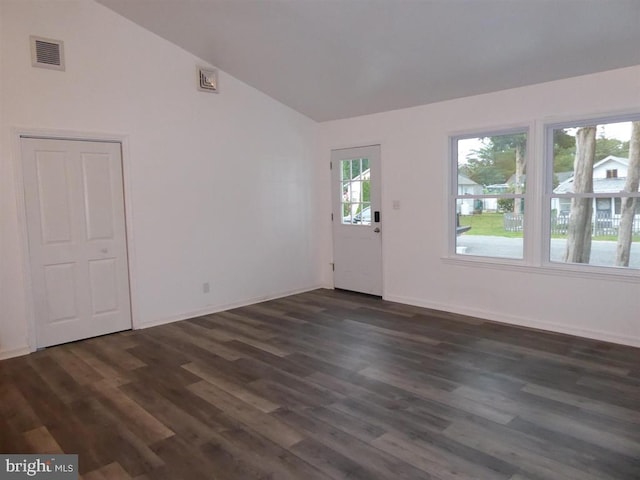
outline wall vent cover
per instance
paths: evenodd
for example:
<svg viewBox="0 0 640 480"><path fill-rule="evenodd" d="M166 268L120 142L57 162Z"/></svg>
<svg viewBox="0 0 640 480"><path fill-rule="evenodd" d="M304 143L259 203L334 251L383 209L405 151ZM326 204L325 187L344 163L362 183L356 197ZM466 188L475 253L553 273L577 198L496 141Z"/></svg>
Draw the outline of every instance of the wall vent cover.
<svg viewBox="0 0 640 480"><path fill-rule="evenodd" d="M35 36L31 36L30 39L31 44L32 66L37 67L60 70L65 71L64 54L64 45L62 41L49 39Z"/></svg>
<svg viewBox="0 0 640 480"><path fill-rule="evenodd" d="M198 78L198 90L216 93L220 92L219 91L218 78L218 73L216 69L212 69L198 66L197 68Z"/></svg>

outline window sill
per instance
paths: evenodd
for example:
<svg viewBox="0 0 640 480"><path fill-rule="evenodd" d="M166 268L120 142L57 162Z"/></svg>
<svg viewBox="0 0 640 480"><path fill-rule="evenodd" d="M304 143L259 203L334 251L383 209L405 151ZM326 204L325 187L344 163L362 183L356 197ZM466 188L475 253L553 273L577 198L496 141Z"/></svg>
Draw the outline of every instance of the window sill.
<svg viewBox="0 0 640 480"><path fill-rule="evenodd" d="M457 255L440 258L444 264L458 266L495 269L505 271L513 271L546 275L586 278L597 280L622 281L632 283L640 283L640 269L628 269L621 267L603 267L582 265L551 263L540 265L527 264L523 260L503 258L479 257Z"/></svg>

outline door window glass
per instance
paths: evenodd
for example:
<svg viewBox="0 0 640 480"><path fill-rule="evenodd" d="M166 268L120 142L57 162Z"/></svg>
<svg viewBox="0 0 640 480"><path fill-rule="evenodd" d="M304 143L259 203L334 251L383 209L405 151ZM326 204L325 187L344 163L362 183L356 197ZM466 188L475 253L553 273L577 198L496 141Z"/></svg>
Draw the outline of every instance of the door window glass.
<svg viewBox="0 0 640 480"><path fill-rule="evenodd" d="M340 165L341 171L341 206L342 216L341 223L352 225L371 225L370 171L369 162L368 158L359 158L355 159L342 160Z"/></svg>

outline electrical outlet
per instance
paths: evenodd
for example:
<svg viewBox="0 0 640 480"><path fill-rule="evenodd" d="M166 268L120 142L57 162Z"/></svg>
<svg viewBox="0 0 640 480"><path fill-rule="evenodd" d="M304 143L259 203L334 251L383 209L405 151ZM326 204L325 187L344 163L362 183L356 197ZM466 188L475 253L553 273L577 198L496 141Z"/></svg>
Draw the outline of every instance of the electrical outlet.
<svg viewBox="0 0 640 480"><path fill-rule="evenodd" d="M202 292L205 293L209 293L210 291L210 286L209 282L204 282L202 285Z"/></svg>

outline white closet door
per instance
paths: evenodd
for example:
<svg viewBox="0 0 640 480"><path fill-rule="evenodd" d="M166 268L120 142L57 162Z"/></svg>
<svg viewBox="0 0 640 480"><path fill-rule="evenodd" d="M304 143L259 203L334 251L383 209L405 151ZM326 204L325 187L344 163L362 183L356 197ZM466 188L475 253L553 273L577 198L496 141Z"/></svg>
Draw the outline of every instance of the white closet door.
<svg viewBox="0 0 640 480"><path fill-rule="evenodd" d="M119 143L30 138L21 138L25 197L36 324L37 347L44 347L132 328L131 321L123 195L121 147Z"/></svg>

